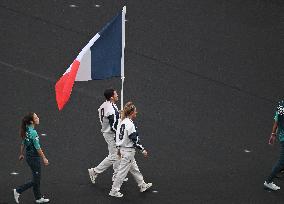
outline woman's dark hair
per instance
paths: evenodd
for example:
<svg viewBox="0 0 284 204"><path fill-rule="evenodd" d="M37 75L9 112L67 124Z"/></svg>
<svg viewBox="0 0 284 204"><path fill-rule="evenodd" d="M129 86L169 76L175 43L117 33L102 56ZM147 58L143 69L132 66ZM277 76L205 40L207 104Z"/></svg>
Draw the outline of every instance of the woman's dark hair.
<svg viewBox="0 0 284 204"><path fill-rule="evenodd" d="M106 89L104 92L104 95L107 101L109 101L112 96L114 96L114 92L115 90L111 88L110 89Z"/></svg>
<svg viewBox="0 0 284 204"><path fill-rule="evenodd" d="M24 139L25 139L26 135L26 126L30 125L34 119L34 114L33 112L29 112L28 114L24 116L21 122L20 133L21 138Z"/></svg>

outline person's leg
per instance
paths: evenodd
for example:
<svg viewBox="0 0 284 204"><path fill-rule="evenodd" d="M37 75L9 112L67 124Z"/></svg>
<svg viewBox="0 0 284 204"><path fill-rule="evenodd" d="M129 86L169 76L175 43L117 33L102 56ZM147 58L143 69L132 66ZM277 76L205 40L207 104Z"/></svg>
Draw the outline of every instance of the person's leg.
<svg viewBox="0 0 284 204"><path fill-rule="evenodd" d="M284 142L280 142L281 148L280 153L280 157L279 159L274 166L271 173L268 177L266 181L267 183L271 183L277 174L277 172L278 174L280 170L283 169L284 165Z"/></svg>
<svg viewBox="0 0 284 204"><path fill-rule="evenodd" d="M31 169L33 178L32 181L28 182L27 183L23 185L18 187L16 190L16 193L14 190L14 197L18 193L20 194L24 192L26 190L32 187L33 187L33 189L34 195L36 200L41 198L40 187L40 177L41 173L40 158L32 157L27 157L26 159L27 163ZM16 196L19 197L19 195ZM18 198L17 199L18 201Z"/></svg>
<svg viewBox="0 0 284 204"><path fill-rule="evenodd" d="M40 199L42 196L40 190L41 171L41 167L40 158L38 157L34 157L31 161L31 163L29 164L32 170L33 178L33 190L34 196L36 200Z"/></svg>
<svg viewBox="0 0 284 204"><path fill-rule="evenodd" d="M132 162L134 159L135 151L131 150L130 151L123 149L121 149L120 152L121 152L121 156L120 165L119 165L117 174L113 183L112 188L110 194L111 196L115 196L115 194L117 191L118 193L120 189L124 179L125 179L131 167Z"/></svg>
<svg viewBox="0 0 284 204"><path fill-rule="evenodd" d="M32 170L33 168L33 188L34 196L36 201L34 202L39 203L49 203L50 200L46 198L44 198L41 194L40 190L41 172L41 165L40 158L38 157L34 158L33 158L31 165Z"/></svg>
<svg viewBox="0 0 284 204"><path fill-rule="evenodd" d="M135 159L134 158L131 164L130 170L129 170L130 172L133 176L139 187L140 186L144 183L145 183L143 177L143 176L140 171Z"/></svg>
<svg viewBox="0 0 284 204"><path fill-rule="evenodd" d="M25 191L33 186L33 181L30 181L16 188L16 192L20 194L21 194Z"/></svg>
<svg viewBox="0 0 284 204"><path fill-rule="evenodd" d="M140 192L144 192L145 191L152 186L152 183L147 183L145 182L141 173L139 169L135 159L133 159L131 166L129 171L130 171L134 178L137 183L140 190Z"/></svg>
<svg viewBox="0 0 284 204"><path fill-rule="evenodd" d="M114 164L114 169L116 173L119 163L116 162L120 159L119 158L117 154L117 149L115 144L114 135L115 134L104 134L105 141L107 142L109 154L108 155L98 166L94 168L94 171L97 173L101 173L107 169L112 165Z"/></svg>
<svg viewBox="0 0 284 204"><path fill-rule="evenodd" d="M95 181L98 175L99 174L103 172L107 169L112 165L113 165L114 171L113 179L115 177L119 164L119 158L117 154L117 149L115 143L114 136L116 135L112 134L108 134L104 133L103 135L108 146L109 155L108 153L108 155L97 167L88 169L89 175L92 183L95 184Z"/></svg>
<svg viewBox="0 0 284 204"><path fill-rule="evenodd" d="M21 194L25 191L33 186L33 181L34 180L30 181L20 186L14 190L14 195L16 197L15 195L17 195L18 198L20 196L16 194L18 193L19 194ZM28 157L27 156L26 161L30 167L29 162L30 164L30 158Z"/></svg>

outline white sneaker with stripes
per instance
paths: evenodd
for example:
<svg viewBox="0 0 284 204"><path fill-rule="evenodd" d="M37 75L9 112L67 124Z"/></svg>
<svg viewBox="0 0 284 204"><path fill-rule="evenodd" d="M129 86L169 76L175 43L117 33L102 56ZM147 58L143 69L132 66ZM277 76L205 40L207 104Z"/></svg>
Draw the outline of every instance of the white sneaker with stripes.
<svg viewBox="0 0 284 204"><path fill-rule="evenodd" d="M280 187L276 185L272 182L268 183L265 181L264 184L265 187L275 191L280 189Z"/></svg>
<svg viewBox="0 0 284 204"><path fill-rule="evenodd" d="M96 173L94 169L95 168L90 168L92 169L88 169L89 176L92 183L95 184L95 181L98 175L97 171Z"/></svg>
<svg viewBox="0 0 284 204"><path fill-rule="evenodd" d="M116 197L120 197L118 198L123 197L123 194L118 191L111 190L109 194L111 196Z"/></svg>
<svg viewBox="0 0 284 204"><path fill-rule="evenodd" d="M13 189L13 193L14 197L16 203L19 203L19 198L20 194L15 190L17 189Z"/></svg>
<svg viewBox="0 0 284 204"><path fill-rule="evenodd" d="M143 192L150 188L152 185L152 183L143 183L140 187L140 192Z"/></svg>

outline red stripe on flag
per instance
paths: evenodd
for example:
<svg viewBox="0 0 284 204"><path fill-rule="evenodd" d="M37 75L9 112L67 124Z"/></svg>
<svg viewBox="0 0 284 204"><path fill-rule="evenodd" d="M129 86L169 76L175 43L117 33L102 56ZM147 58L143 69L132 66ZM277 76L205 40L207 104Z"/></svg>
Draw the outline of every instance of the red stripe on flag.
<svg viewBox="0 0 284 204"><path fill-rule="evenodd" d="M73 85L79 68L80 62L76 60L74 60L71 66L71 68L70 72L64 74L57 82L55 86L56 98L58 109L61 110L68 101L70 97L72 90Z"/></svg>

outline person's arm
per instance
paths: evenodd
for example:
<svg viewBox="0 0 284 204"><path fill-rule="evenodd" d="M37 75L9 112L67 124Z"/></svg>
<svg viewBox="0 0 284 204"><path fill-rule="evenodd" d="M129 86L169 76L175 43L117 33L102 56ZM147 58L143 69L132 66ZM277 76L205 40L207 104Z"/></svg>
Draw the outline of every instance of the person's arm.
<svg viewBox="0 0 284 204"><path fill-rule="evenodd" d="M115 121L115 115L113 114L111 115L110 115L107 117L109 121L110 126L112 131L115 133L117 128L117 123Z"/></svg>
<svg viewBox="0 0 284 204"><path fill-rule="evenodd" d="M33 144L39 155L42 159L44 163L44 165L48 165L49 163L49 162L45 156L42 150L39 142L39 138L36 131L33 132L33 137L34 139L32 140Z"/></svg>
<svg viewBox="0 0 284 204"><path fill-rule="evenodd" d="M140 139L138 133L136 131L136 127L135 129L134 125L131 131L132 132L129 136L130 139L132 140L134 147L140 150L144 156L145 157L149 156L148 155L147 151L145 149L142 145L141 143L140 145Z"/></svg>
<svg viewBox="0 0 284 204"><path fill-rule="evenodd" d="M119 113L116 107L117 106L115 106L112 104L113 109L110 113L109 111L109 115L106 117L109 119L109 123L112 131L115 133L117 131L117 127L119 118Z"/></svg>
<svg viewBox="0 0 284 204"><path fill-rule="evenodd" d="M24 153L23 155L24 148L24 144L22 143L20 147L20 151L19 160L23 160L24 158Z"/></svg>
<svg viewBox="0 0 284 204"><path fill-rule="evenodd" d="M273 125L271 135L269 139L269 144L272 145L274 144L276 137L276 132L278 125L276 121L275 121Z"/></svg>
<svg viewBox="0 0 284 204"><path fill-rule="evenodd" d="M140 143L140 140L137 132L134 132L130 134L129 137L132 141L135 148L136 148L142 151L145 149Z"/></svg>
<svg viewBox="0 0 284 204"><path fill-rule="evenodd" d="M48 165L49 163L48 159L46 158L41 148L40 148L38 149L37 150L37 151L41 158L43 159L44 165Z"/></svg>

